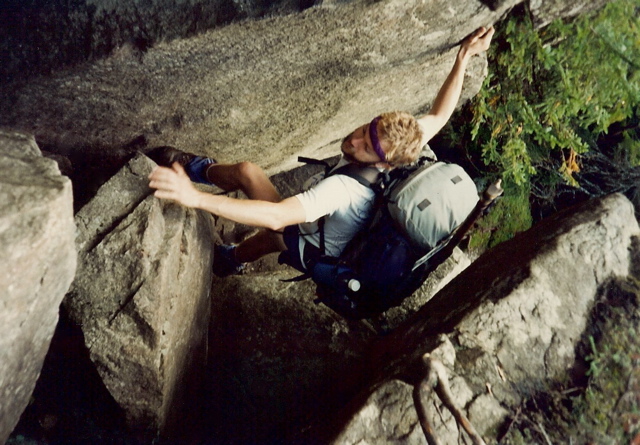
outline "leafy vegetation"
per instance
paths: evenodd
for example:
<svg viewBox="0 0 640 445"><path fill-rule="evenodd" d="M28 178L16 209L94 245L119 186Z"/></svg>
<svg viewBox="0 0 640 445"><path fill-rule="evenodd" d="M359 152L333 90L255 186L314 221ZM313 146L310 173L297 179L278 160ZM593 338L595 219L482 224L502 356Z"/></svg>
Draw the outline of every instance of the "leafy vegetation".
<svg viewBox="0 0 640 445"><path fill-rule="evenodd" d="M637 166L640 159L640 139L638 130L640 95L640 7L637 0L619 0L608 5L599 12L583 16L573 21L557 21L540 30L535 30L529 13L524 8L500 25L489 54L489 74L479 94L460 114L454 126L458 134L449 136L456 144L465 146L474 163L485 175L504 178L505 198L500 205L505 208L485 222L489 227L509 216L509 224L487 239L485 227L475 244L494 245L529 227L532 222L531 211L525 198L528 194L550 197L558 186L580 187L579 173L584 154L594 150L603 150L598 141L612 129L616 132L615 149L611 146L611 140L605 141L607 155Z"/></svg>
<svg viewBox="0 0 640 445"><path fill-rule="evenodd" d="M498 167L506 178L519 185L524 184L537 172L555 170L564 180L577 184L571 175L577 171L576 155L587 151L590 145L580 134L581 130L588 130L592 134L606 132L611 125L631 118L640 100L640 30L637 23L636 1L625 0L610 4L599 14L585 16L574 22L556 21L538 33L534 31L528 14L506 21L498 42L490 54L491 70L484 87L474 102L471 137L481 151L485 164Z"/></svg>

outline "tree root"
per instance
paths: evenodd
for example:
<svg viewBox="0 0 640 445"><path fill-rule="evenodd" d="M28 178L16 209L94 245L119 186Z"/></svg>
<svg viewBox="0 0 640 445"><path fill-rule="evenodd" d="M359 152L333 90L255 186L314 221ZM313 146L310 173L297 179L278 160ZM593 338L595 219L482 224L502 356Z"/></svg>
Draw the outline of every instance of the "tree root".
<svg viewBox="0 0 640 445"><path fill-rule="evenodd" d="M423 432L429 445L439 445L440 443L435 435L434 429L429 422L427 417L426 398L433 389L440 399L453 416L458 424L468 435L474 445L486 445L484 441L464 414L457 406L454 401L449 386L448 376L444 365L439 361L430 357L428 353L422 356L424 368L423 378L414 386L413 395L414 403Z"/></svg>

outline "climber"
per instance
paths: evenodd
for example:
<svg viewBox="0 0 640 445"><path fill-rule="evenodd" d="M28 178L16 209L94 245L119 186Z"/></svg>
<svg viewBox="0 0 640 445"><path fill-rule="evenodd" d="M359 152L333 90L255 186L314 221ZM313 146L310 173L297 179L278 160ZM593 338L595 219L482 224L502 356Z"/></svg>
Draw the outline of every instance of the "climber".
<svg viewBox="0 0 640 445"><path fill-rule="evenodd" d="M318 255L319 238L317 220L327 215L324 227L326 252L332 256L338 256L349 240L365 223L373 202L374 192L354 179L343 175L328 176L301 193L283 200L264 172L255 163L220 164L212 159L184 152L171 147L158 147L147 154L159 164L150 175L150 187L156 189L155 197L171 200L188 207L201 209L236 222L265 229L237 245L215 246L214 271L219 276L241 273L244 265L272 252L287 252L290 265L304 271L309 258ZM416 160L422 148L449 120L461 95L465 70L471 57L488 49L495 29L481 27L462 42L453 67L441 88L429 113L418 119L405 112L384 113L354 130L341 144L342 159L338 165L349 163L372 166L382 170L411 163ZM245 200L202 192L193 187L191 181L214 184L226 191L242 190L249 199Z"/></svg>

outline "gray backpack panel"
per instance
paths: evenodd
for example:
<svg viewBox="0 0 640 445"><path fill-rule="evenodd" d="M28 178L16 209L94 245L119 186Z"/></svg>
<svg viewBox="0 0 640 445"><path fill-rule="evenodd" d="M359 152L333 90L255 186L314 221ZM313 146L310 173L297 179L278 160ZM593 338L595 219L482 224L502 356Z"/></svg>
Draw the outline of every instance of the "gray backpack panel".
<svg viewBox="0 0 640 445"><path fill-rule="evenodd" d="M477 190L473 181L465 171L459 165L439 162L430 165L426 165L418 169L400 183L394 186L389 198L388 208L391 215L408 238L425 250L430 250L462 223L474 208L479 199Z"/></svg>

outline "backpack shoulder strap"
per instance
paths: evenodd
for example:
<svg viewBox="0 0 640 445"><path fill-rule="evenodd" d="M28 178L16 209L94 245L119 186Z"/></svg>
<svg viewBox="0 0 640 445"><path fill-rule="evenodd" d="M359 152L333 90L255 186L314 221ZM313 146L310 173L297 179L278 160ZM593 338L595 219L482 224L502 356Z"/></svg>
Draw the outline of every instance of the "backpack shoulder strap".
<svg viewBox="0 0 640 445"><path fill-rule="evenodd" d="M325 166L326 176L331 176L341 174L353 178L362 185L373 190L378 197L380 188L384 175L377 168L370 166L360 166L356 164L350 163L331 171L331 167L326 161L303 157L299 157L298 160L305 163ZM326 255L324 225L325 217L318 219L319 235L319 247L322 255Z"/></svg>
<svg viewBox="0 0 640 445"><path fill-rule="evenodd" d="M335 166L326 161L307 157L299 156L297 161L312 165L320 165L325 167L325 172L327 176L341 174L352 178L356 180L364 186L376 190L375 186L384 175L376 168L371 166L362 166L351 163L345 165L332 171Z"/></svg>
<svg viewBox="0 0 640 445"><path fill-rule="evenodd" d="M298 157L298 162L300 162L312 165L320 165L325 167L326 168L331 168L331 166L329 162L325 160L320 160L318 159L301 156Z"/></svg>
<svg viewBox="0 0 640 445"><path fill-rule="evenodd" d="M376 190L375 186L378 184L381 178L382 174L377 168L368 166L361 166L351 163L349 163L331 172L330 175L334 175L341 174L352 178L356 180L361 184L366 187Z"/></svg>

